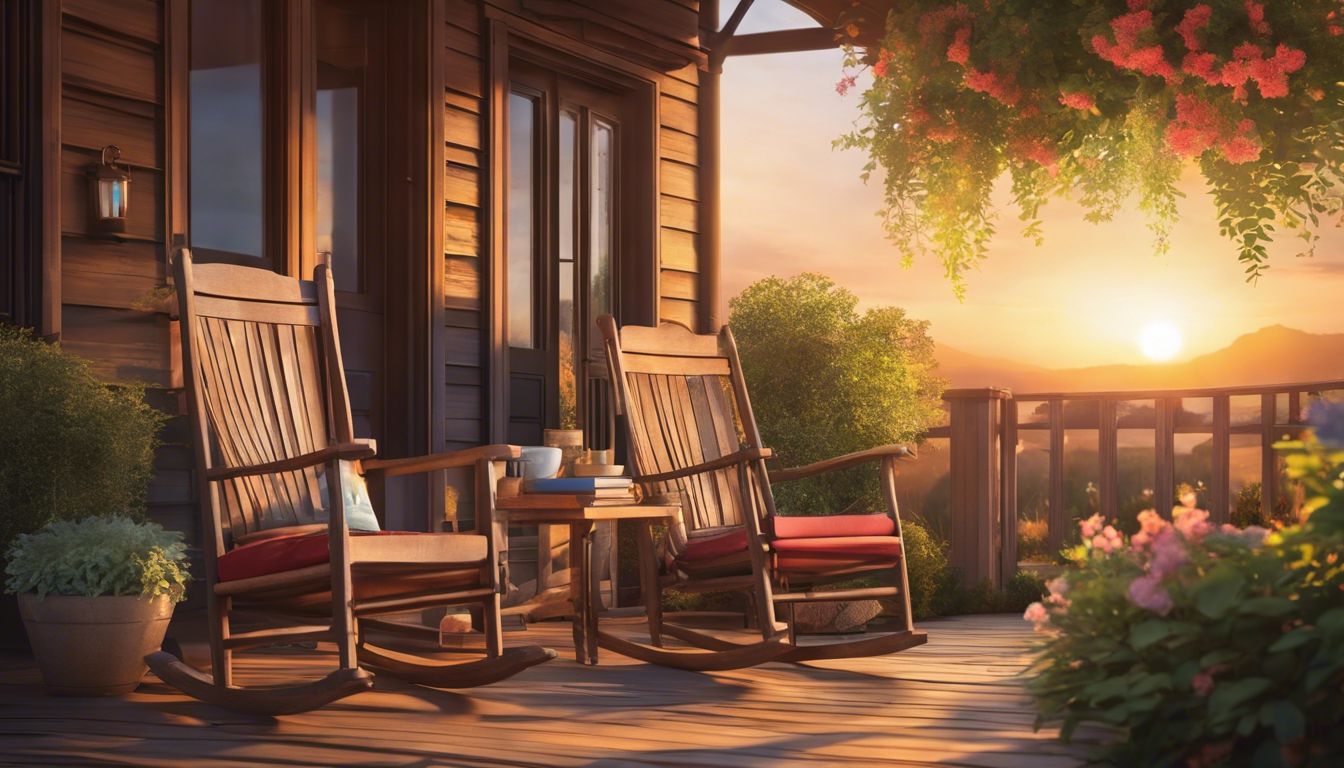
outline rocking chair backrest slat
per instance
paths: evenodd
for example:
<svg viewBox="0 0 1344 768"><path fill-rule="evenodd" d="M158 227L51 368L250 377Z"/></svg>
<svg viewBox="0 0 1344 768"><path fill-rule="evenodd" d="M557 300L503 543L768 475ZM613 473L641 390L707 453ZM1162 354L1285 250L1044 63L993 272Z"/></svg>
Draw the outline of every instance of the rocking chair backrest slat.
<svg viewBox="0 0 1344 768"><path fill-rule="evenodd" d="M744 424L743 415L750 412L737 397L737 360L727 330L719 336L697 335L679 325L667 323L657 327L628 326L617 331L610 317L600 320L615 381L619 382L618 407L625 415L635 478L684 468L755 446L746 436L755 434L754 425ZM758 505L744 496L736 466L677 480L645 485L646 493L673 496L681 504L688 536L710 535L725 527L742 526Z"/></svg>
<svg viewBox="0 0 1344 768"><path fill-rule="evenodd" d="M184 360L190 360L185 380L193 401L206 417L199 420L199 473L211 468L263 464L308 453L333 444L333 410L326 337L335 333L334 320L319 301L319 285L252 268L218 264L192 265L185 249L178 257L179 302L191 291L191 309L183 312ZM326 521L319 489L319 466L301 470L231 479L213 484L214 513L220 527L217 540L222 546L242 535L256 531Z"/></svg>

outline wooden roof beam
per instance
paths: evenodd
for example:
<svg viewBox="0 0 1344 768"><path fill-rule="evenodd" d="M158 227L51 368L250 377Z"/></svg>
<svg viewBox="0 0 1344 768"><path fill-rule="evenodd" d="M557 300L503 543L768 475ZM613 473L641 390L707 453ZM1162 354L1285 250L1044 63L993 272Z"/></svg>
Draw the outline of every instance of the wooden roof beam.
<svg viewBox="0 0 1344 768"><path fill-rule="evenodd" d="M706 42L706 47L709 52L711 71L720 71L727 47L731 41L745 15L755 0L740 0L722 28L712 34Z"/></svg>
<svg viewBox="0 0 1344 768"><path fill-rule="evenodd" d="M733 36L724 41L722 56L754 55L797 52L832 49L838 47L835 30L823 27L773 31Z"/></svg>

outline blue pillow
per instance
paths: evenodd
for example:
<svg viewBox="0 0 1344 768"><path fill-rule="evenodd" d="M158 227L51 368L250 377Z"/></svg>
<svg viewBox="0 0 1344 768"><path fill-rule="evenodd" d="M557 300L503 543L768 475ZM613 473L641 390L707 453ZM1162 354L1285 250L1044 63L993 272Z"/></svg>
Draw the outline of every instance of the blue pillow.
<svg viewBox="0 0 1344 768"><path fill-rule="evenodd" d="M380 527L368 493L367 485L363 476L354 471L352 462L340 460L341 481L344 513L349 529L357 531L379 531ZM326 477L326 466L319 469L318 478L319 490L324 510L328 509L329 492Z"/></svg>

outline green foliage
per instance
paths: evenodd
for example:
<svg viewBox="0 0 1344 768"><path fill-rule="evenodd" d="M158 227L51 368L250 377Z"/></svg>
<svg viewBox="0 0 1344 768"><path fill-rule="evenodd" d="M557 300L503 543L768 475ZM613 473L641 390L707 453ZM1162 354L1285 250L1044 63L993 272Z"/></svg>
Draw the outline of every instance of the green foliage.
<svg viewBox="0 0 1344 768"><path fill-rule="evenodd" d="M858 312L856 295L818 274L804 274L786 279L772 277L754 283L730 301L730 322L738 343L742 365L763 439L786 466L795 466L884 444L913 442L941 419L942 382L938 377L927 322L909 319L901 309L885 307ZM777 484L775 490L782 514L830 514L881 509L875 468L868 466L805 481Z"/></svg>
<svg viewBox="0 0 1344 768"><path fill-rule="evenodd" d="M1291 504L1284 497L1276 500L1272 517L1265 517L1262 507L1262 486L1258 481L1247 484L1237 491L1230 517L1230 523L1242 529L1252 525L1268 528L1293 523L1294 516Z"/></svg>
<svg viewBox="0 0 1344 768"><path fill-rule="evenodd" d="M1305 488L1309 516L1303 524L1272 534L1260 529L1211 528L1197 509L1182 513L1172 528L1151 514L1131 542L1108 551L1085 544L1073 551L1079 568L1051 585L1052 598L1027 610L1028 617L1048 626L1030 684L1043 722L1059 722L1065 739L1084 721L1120 728L1122 734L1107 746L1106 759L1119 765L1339 765L1344 747L1344 601L1344 449L1311 442L1283 443L1289 476Z"/></svg>
<svg viewBox="0 0 1344 768"><path fill-rule="evenodd" d="M903 521L901 533L906 557L907 577L909 581L912 612L915 618L925 618L938 615L940 598L948 577L947 543L933 537L924 526L914 521Z"/></svg>
<svg viewBox="0 0 1344 768"><path fill-rule="evenodd" d="M889 14L869 19L851 35L875 42L850 54L846 67L870 66L874 83L863 95L856 129L836 143L868 154L863 178L879 173L884 183L884 228L907 264L917 255L936 253L960 297L965 272L985 257L996 228L995 184L1006 176L1027 238L1041 242L1041 206L1050 197L1072 197L1085 208L1088 221L1107 221L1133 200L1148 215L1156 252L1164 253L1176 215L1182 169L1197 166L1214 201L1221 233L1231 241L1250 281L1266 271L1272 239L1281 229L1299 233L1311 253L1319 228L1341 214L1340 184L1344 182L1344 54L1335 0L1157 0L1139 5L1127 0L1002 0L984 4L912 0L889 4ZM1188 16L1198 7L1209 14L1202 24ZM1264 13L1260 23L1250 18L1252 6ZM848 72L839 90L856 78Z"/></svg>
<svg viewBox="0 0 1344 768"><path fill-rule="evenodd" d="M142 512L163 415L144 401L142 387L109 386L97 379L84 362L32 337L29 332L0 325L0 458L0 552L19 534L34 531L50 521L104 514L138 515Z"/></svg>
<svg viewBox="0 0 1344 768"><path fill-rule="evenodd" d="M40 597L50 594L73 596L125 595L170 596L175 602L185 598L185 587L189 580L186 550L181 533L166 531L156 523L135 521L119 515L90 517L75 521L59 520L51 522L35 533L19 535L8 550L6 590L11 593L34 592Z"/></svg>

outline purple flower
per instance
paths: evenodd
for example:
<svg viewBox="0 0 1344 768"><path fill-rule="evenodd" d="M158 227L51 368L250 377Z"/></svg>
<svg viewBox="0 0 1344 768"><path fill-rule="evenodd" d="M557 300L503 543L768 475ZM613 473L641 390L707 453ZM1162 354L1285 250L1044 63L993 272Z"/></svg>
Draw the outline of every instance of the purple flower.
<svg viewBox="0 0 1344 768"><path fill-rule="evenodd" d="M1320 442L1328 447L1337 449L1344 448L1344 402L1332 402L1323 400L1317 400L1311 405L1306 419L1316 437Z"/></svg>
<svg viewBox="0 0 1344 768"><path fill-rule="evenodd" d="M1160 578L1150 574L1135 579L1129 586L1128 593L1130 598L1137 606L1164 616L1173 608L1173 602L1171 596L1162 585Z"/></svg>

